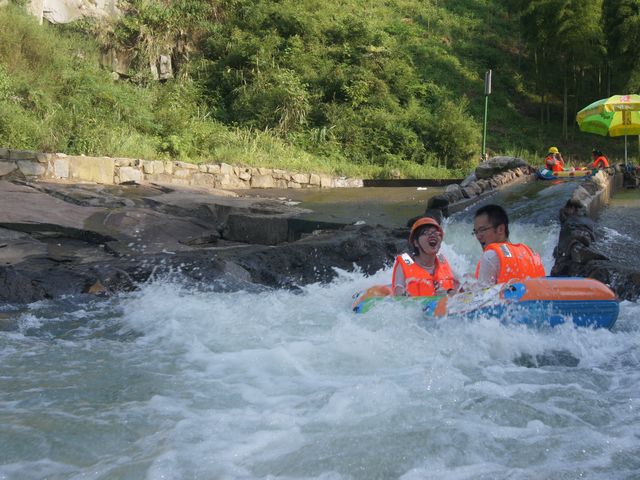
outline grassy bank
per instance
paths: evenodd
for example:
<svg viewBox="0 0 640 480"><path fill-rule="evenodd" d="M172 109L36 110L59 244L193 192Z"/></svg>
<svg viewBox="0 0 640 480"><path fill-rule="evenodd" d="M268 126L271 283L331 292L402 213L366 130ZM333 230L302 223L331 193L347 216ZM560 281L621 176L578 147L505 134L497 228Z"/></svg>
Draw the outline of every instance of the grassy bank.
<svg viewBox="0 0 640 480"><path fill-rule="evenodd" d="M484 102L482 79L486 68L494 68L494 91L490 100L487 146L491 154L516 155L535 163L551 143L579 159L596 143L588 136L586 146L578 133L563 143L558 122L539 122L517 19L503 0L461 1L456 3L398 0L375 5L357 0L318 2L314 0L237 0L162 2L131 0L120 2L127 15L114 23L100 24L85 21L66 26L39 25L19 7L0 8L0 141L3 147L92 155L238 164L369 178L447 178L464 176L476 164L480 154ZM137 52L127 79L116 79L100 65L100 55L109 47ZM152 80L147 66L156 54L169 51L174 61L176 78L162 83ZM547 106L551 114L558 109L557 98ZM598 138L599 146L609 146Z"/></svg>
<svg viewBox="0 0 640 480"><path fill-rule="evenodd" d="M39 25L19 8L0 8L0 25L7 27L0 30L0 145L12 148L78 154L155 159L176 159L193 162L221 162L370 178L385 178L399 174L405 177L446 178L460 173L428 165L420 165L400 159L389 165L354 163L341 153L337 145L326 154L310 152L279 136L267 128L261 129L249 126L230 126L214 118L201 89L192 79L183 78L165 83L149 82L138 83L114 80L109 72L99 67L99 49L97 44L81 32L48 25Z"/></svg>

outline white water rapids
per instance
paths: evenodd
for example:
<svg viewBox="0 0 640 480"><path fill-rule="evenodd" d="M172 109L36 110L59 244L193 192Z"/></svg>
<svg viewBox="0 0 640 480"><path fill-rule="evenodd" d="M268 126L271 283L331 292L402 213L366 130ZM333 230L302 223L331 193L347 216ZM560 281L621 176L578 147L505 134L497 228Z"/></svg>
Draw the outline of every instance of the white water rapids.
<svg viewBox="0 0 640 480"><path fill-rule="evenodd" d="M137 292L105 300L84 298L34 304L20 312L0 318L0 479L445 479L640 479L640 305L624 301L614 330L575 329L571 324L545 330L503 324L495 317L472 322L422 319L419 312L398 304L383 306L361 316L349 311L353 292L390 279L388 270L367 278L362 274L342 272L332 284L304 286L300 292L281 291L213 293L185 285L178 276L148 283ZM480 252L466 220L445 224L445 252L458 273L470 273ZM543 253L548 271L558 226L513 225L513 240L525 240Z"/></svg>

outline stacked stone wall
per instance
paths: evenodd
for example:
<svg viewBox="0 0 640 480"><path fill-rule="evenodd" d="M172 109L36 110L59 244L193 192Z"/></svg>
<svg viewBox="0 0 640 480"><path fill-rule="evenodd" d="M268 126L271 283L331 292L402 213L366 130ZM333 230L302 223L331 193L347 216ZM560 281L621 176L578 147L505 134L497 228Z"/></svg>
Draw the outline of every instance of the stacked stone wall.
<svg viewBox="0 0 640 480"><path fill-rule="evenodd" d="M44 180L63 180L104 184L115 184L142 183L146 182L225 189L276 188L338 188L343 187L354 188L364 186L361 179L338 177L309 173L291 172L279 169L235 166L224 163L214 164L193 164L184 162L102 157L70 156L59 153L46 153L0 148L0 179L23 179L31 181Z"/></svg>
<svg viewBox="0 0 640 480"><path fill-rule="evenodd" d="M494 157L479 165L472 174L459 184L454 184L447 186L444 193L430 198L428 202L425 214L440 218L449 216L468 207L484 197L507 185L534 181L537 177L535 168L527 164L524 160L514 157Z"/></svg>
<svg viewBox="0 0 640 480"><path fill-rule="evenodd" d="M595 245L597 228L594 220L602 208L608 204L615 191L623 187L623 173L618 166L601 171L581 184L573 193L571 197L560 211L561 226L558 244L554 252L555 262L551 272L551 276L570 276L594 278L606 284L622 299L634 301L640 297L640 271L613 261L597 249Z"/></svg>

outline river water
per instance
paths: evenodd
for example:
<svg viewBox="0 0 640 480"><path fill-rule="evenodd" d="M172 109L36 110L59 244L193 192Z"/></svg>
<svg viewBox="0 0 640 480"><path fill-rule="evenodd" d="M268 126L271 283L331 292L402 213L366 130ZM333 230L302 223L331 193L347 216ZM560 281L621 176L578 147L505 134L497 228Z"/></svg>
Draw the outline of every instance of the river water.
<svg viewBox="0 0 640 480"><path fill-rule="evenodd" d="M342 271L332 284L303 286L299 292L279 291L215 293L185 285L177 275L144 285L139 291L110 299L74 298L34 304L20 310L4 307L0 313L0 478L5 479L476 479L640 479L640 349L639 304L624 302L614 330L577 329L567 325L547 330L502 324L496 317L467 322L443 319L426 321L419 313L399 305L383 306L361 316L349 312L352 292L389 280L389 269L370 277ZM503 201L513 214L512 241L525 240L542 253L548 271L558 231L557 210L571 192L568 184L520 186L483 201ZM443 250L459 274L470 274L481 249L470 234L472 212L462 212L446 221ZM352 220L373 222L384 217L373 201L366 217ZM425 207L416 203L416 210L401 216L418 215Z"/></svg>

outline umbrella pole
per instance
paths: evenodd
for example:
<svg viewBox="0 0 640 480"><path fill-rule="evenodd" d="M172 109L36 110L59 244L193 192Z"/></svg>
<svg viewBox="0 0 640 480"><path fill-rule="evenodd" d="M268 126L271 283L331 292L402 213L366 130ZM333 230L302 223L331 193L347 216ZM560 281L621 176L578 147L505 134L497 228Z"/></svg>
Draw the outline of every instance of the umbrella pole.
<svg viewBox="0 0 640 480"><path fill-rule="evenodd" d="M627 147L627 135L625 135L625 167L629 166L628 165Z"/></svg>

